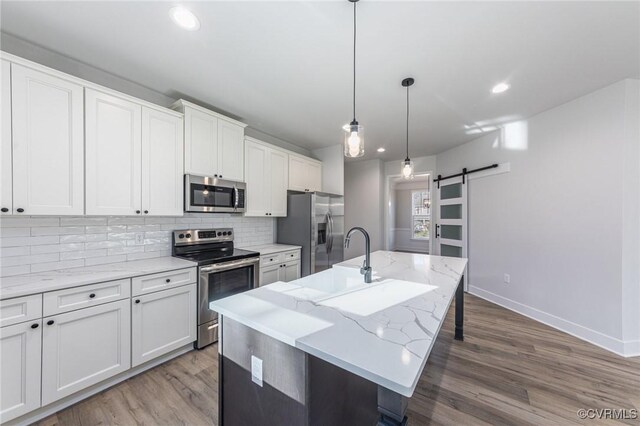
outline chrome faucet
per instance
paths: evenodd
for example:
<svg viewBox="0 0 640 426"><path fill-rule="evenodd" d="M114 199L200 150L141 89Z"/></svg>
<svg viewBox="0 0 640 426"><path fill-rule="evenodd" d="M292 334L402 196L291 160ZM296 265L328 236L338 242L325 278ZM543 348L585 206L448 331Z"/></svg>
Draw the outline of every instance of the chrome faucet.
<svg viewBox="0 0 640 426"><path fill-rule="evenodd" d="M346 235L344 245L347 249L349 246L351 235L356 231L360 231L364 235L365 239L365 260L362 267L361 266L360 272L364 277L365 283L372 283L372 270L370 262L370 238L368 232L364 229L360 227L354 227L350 229Z"/></svg>

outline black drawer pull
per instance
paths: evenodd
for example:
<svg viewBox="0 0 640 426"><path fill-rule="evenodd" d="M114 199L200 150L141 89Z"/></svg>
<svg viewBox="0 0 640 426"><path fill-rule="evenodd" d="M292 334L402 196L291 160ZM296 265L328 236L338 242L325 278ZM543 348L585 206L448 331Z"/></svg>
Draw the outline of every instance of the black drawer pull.
<svg viewBox="0 0 640 426"><path fill-rule="evenodd" d="M35 329L39 327L39 324L37 323L35 323L30 326L32 327L30 328Z"/></svg>
<svg viewBox="0 0 640 426"><path fill-rule="evenodd" d="M9 210L8 208L4 207L0 209L0 211L4 212L8 212Z"/></svg>
<svg viewBox="0 0 640 426"><path fill-rule="evenodd" d="M24 212L24 209L23 208L19 208L18 207L17 212L20 213Z"/></svg>
<svg viewBox="0 0 640 426"><path fill-rule="evenodd" d="M89 298L95 298L96 294L95 296L95 293L91 293L89 296Z"/></svg>
<svg viewBox="0 0 640 426"><path fill-rule="evenodd" d="M139 298L138 300L137 298L135 301L136 304L139 304L140 302Z"/></svg>
<svg viewBox="0 0 640 426"><path fill-rule="evenodd" d="M47 320L47 325L52 325L54 324L54 320L49 320L48 322Z"/></svg>
<svg viewBox="0 0 640 426"><path fill-rule="evenodd" d="M167 278L166 281L166 283L170 283L171 281L171 279Z"/></svg>
<svg viewBox="0 0 640 426"><path fill-rule="evenodd" d="M149 213L148 210L144 210L144 213L147 214Z"/></svg>
<svg viewBox="0 0 640 426"><path fill-rule="evenodd" d="M136 214L140 214L142 212L140 210L136 210Z"/></svg>

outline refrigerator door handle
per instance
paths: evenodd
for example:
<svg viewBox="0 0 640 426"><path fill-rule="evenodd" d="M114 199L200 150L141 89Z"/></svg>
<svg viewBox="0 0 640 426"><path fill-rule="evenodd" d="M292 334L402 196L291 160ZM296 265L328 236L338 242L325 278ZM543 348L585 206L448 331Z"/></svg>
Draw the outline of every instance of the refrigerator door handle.
<svg viewBox="0 0 640 426"><path fill-rule="evenodd" d="M328 218L329 231L329 235L327 237L328 253L332 253L333 243L333 218L331 213L330 210L327 214Z"/></svg>

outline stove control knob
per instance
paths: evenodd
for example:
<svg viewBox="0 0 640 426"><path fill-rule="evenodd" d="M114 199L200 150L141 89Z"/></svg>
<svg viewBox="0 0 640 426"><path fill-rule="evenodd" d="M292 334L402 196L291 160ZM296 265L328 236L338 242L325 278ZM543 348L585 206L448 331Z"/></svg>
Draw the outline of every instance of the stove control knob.
<svg viewBox="0 0 640 426"><path fill-rule="evenodd" d="M232 231L230 231L229 230L228 235L232 235Z"/></svg>
<svg viewBox="0 0 640 426"><path fill-rule="evenodd" d="M187 233L186 236L186 238L191 238L191 234L189 233Z"/></svg>
<svg viewBox="0 0 640 426"><path fill-rule="evenodd" d="M179 237L181 239L185 237L185 235L183 234L179 234L178 238Z"/></svg>
<svg viewBox="0 0 640 426"><path fill-rule="evenodd" d="M223 233L218 231L217 234L217 236L221 236L222 234Z"/></svg>

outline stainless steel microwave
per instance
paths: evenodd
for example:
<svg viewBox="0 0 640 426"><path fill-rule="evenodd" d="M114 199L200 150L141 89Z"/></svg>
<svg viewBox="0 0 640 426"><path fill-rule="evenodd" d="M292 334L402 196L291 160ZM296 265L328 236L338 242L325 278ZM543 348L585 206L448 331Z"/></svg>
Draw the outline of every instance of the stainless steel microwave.
<svg viewBox="0 0 640 426"><path fill-rule="evenodd" d="M225 180L215 177L207 177L187 174L184 179L185 183L185 212L192 212L233 213L241 213L245 212L246 193L246 184L241 182L237 182Z"/></svg>

